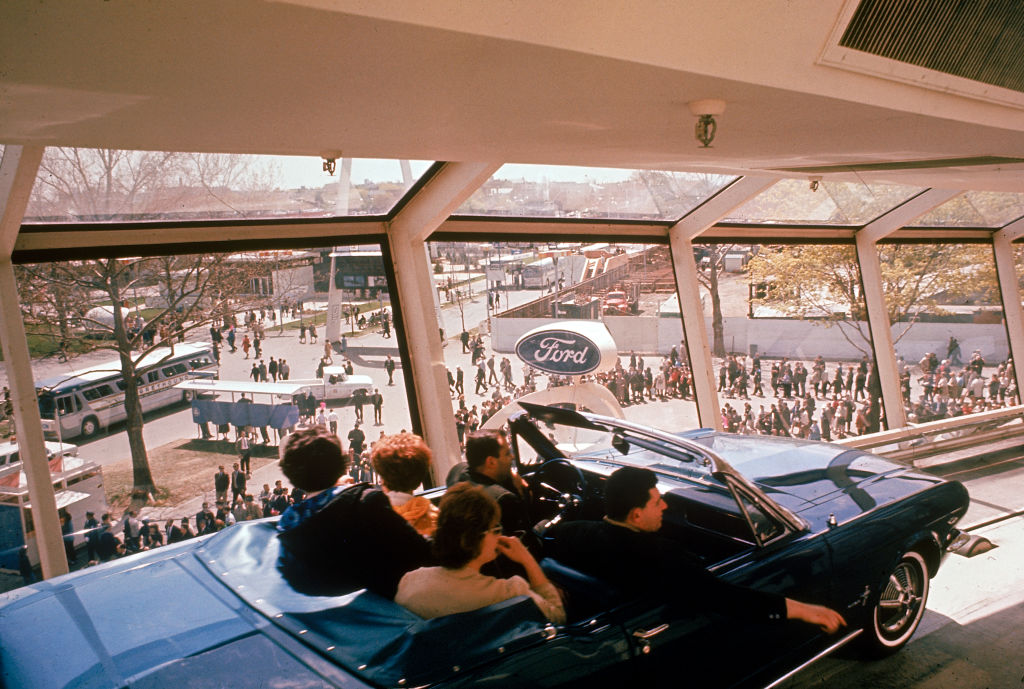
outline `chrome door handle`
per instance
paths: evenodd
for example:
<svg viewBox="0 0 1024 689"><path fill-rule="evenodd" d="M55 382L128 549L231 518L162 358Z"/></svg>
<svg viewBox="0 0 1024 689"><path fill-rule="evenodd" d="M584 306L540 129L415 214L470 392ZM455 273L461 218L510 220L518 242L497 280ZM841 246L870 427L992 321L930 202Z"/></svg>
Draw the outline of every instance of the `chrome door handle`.
<svg viewBox="0 0 1024 689"><path fill-rule="evenodd" d="M633 636L639 639L649 639L665 631L669 628L669 624L665 623L648 630L638 629L633 632Z"/></svg>

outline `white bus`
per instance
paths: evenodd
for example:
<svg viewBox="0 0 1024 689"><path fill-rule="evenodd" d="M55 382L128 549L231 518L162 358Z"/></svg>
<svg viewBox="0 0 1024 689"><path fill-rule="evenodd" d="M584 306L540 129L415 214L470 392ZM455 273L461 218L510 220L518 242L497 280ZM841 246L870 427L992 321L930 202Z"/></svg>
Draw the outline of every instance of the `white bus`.
<svg viewBox="0 0 1024 689"><path fill-rule="evenodd" d="M556 267L552 258L544 258L534 262L524 265L522 269L522 287L525 289L547 289L556 284Z"/></svg>
<svg viewBox="0 0 1024 689"><path fill-rule="evenodd" d="M37 391L44 434L51 437L93 436L101 430L126 418L124 399L124 382L119 358L91 367L48 378L37 383ZM137 368L140 398L143 412L149 412L190 398L189 394L174 388L178 383L197 377L217 377L218 366L210 344L178 344L172 347L158 347L144 357ZM55 415L60 421L59 435Z"/></svg>

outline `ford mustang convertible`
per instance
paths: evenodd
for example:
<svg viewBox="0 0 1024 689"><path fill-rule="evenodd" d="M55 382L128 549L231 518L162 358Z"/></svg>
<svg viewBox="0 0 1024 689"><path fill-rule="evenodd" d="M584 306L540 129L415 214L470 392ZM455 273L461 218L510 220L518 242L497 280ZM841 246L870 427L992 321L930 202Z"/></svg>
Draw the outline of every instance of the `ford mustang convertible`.
<svg viewBox="0 0 1024 689"><path fill-rule="evenodd" d="M623 686L770 687L807 663L851 641L870 654L894 653L909 641L924 614L930 582L957 533L955 525L969 507L963 485L925 475L866 453L829 444L700 430L674 433L579 411L525 404L509 423L511 441L520 472L530 484L537 527L524 538L543 556L545 531L555 522L602 517L604 480L620 466L641 466L655 472L667 506L661 531L720 578L736 584L830 606L841 613L849 625L832 637L800 622L757 623L667 604L665 593L638 585L628 593L546 557L541 564L565 594L568 623L551 626L529 599L520 598L472 612L427 620L365 590L332 596L310 596L294 591L276 569L279 548L272 519L238 524L212 536L168 546L0 595L0 685L19 688L294 687L585 687Z"/></svg>

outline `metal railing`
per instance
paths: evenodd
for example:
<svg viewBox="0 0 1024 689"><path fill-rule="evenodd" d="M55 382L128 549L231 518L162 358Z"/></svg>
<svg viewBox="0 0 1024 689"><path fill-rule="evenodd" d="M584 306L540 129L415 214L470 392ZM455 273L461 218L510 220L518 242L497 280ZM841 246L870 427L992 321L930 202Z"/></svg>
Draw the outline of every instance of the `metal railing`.
<svg viewBox="0 0 1024 689"><path fill-rule="evenodd" d="M920 466L926 466L962 460L985 454L1024 446L1024 405L916 424L911 424L906 427L862 436L853 436L834 442L858 449L868 450L892 460Z"/></svg>

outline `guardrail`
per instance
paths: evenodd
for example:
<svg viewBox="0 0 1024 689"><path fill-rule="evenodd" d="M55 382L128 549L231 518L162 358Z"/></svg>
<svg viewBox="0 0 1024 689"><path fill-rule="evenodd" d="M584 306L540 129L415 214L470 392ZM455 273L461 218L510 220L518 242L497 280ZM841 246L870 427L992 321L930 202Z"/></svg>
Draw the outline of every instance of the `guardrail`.
<svg viewBox="0 0 1024 689"><path fill-rule="evenodd" d="M923 467L967 459L983 454L1024 446L1024 405L916 424L911 424L906 427L862 436L849 437L835 442L842 445L871 451L892 460Z"/></svg>

